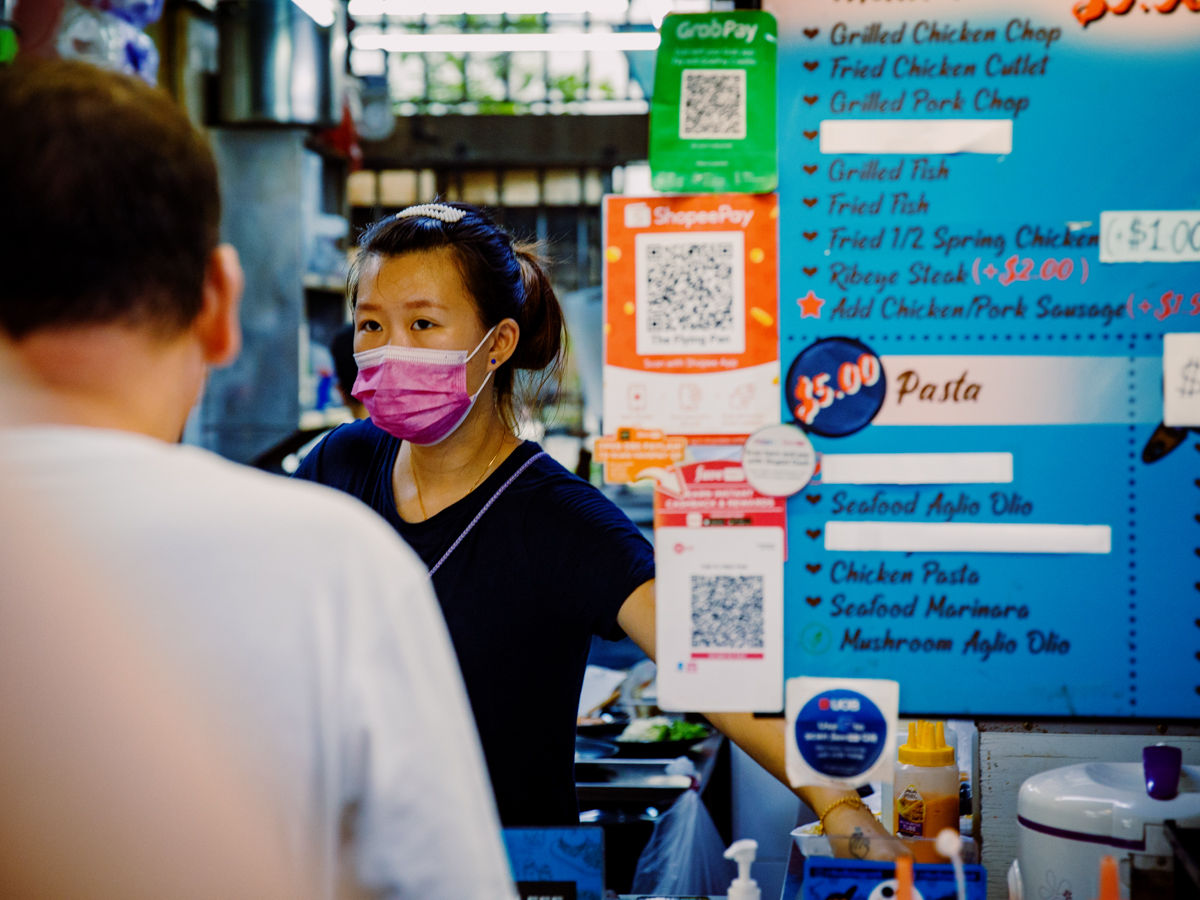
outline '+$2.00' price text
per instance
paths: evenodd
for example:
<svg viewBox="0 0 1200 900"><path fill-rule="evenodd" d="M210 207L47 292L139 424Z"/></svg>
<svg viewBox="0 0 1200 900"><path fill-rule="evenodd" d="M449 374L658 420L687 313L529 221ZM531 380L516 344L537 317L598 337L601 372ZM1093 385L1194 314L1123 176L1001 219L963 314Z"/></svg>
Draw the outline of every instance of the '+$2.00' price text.
<svg viewBox="0 0 1200 900"><path fill-rule="evenodd" d="M1089 266L1086 258L1081 257L1077 266L1071 257L1061 259L1047 258L1038 266L1034 259L1013 254L1003 261L1003 268L998 268L991 262L981 268L982 259L978 257L974 260L972 268L972 278L976 284L981 284L985 281L996 281L1005 288L1015 283L1035 280L1048 281L1069 281L1074 276L1078 277L1080 285L1086 283L1088 278Z"/></svg>

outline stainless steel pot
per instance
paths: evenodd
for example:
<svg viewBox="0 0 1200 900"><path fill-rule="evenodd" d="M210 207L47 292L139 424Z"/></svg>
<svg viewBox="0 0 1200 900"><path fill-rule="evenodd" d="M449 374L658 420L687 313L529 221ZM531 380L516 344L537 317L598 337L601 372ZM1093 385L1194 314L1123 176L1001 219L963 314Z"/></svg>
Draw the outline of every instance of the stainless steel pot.
<svg viewBox="0 0 1200 900"><path fill-rule="evenodd" d="M223 124L277 124L333 126L341 119L342 80L345 67L346 40L345 7L339 0L317 0L330 3L333 24L320 25L292 0L222 0L217 7L220 47L218 123Z"/></svg>

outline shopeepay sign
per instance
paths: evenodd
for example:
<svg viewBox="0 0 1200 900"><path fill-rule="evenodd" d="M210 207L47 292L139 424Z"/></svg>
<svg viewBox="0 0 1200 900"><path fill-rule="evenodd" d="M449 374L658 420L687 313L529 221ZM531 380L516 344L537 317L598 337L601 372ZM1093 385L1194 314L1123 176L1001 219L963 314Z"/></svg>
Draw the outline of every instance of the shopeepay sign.
<svg viewBox="0 0 1200 900"><path fill-rule="evenodd" d="M611 435L621 428L658 429L672 435L744 435L779 420L779 390L777 256L777 195L718 194L714 195L645 198L610 196L604 200L605 265L604 270L604 432Z"/></svg>

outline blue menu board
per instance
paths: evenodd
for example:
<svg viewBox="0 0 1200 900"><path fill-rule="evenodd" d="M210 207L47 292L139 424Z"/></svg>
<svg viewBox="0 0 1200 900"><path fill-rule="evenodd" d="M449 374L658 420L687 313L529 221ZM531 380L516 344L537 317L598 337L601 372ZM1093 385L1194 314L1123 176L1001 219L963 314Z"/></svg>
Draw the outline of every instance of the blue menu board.
<svg viewBox="0 0 1200 900"><path fill-rule="evenodd" d="M898 679L904 713L1148 717L1200 717L1200 460L1200 358L1200 3L1175 0L922 0L914 2L813 0L766 5L779 21L780 294L784 419L805 427L823 459L816 480L789 501L785 673Z"/></svg>

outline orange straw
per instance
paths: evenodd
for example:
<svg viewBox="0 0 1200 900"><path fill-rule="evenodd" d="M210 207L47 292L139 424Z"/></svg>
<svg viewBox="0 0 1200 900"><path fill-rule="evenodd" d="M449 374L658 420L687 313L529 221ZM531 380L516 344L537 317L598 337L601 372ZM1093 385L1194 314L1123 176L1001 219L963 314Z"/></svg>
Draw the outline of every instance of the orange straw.
<svg viewBox="0 0 1200 900"><path fill-rule="evenodd" d="M913 875L912 866L912 858L908 856L898 856L895 861L895 871L897 883L896 900L912 900Z"/></svg>
<svg viewBox="0 0 1200 900"><path fill-rule="evenodd" d="M1116 859L1110 855L1102 856L1100 864L1099 900L1119 900L1119 888L1118 867Z"/></svg>

